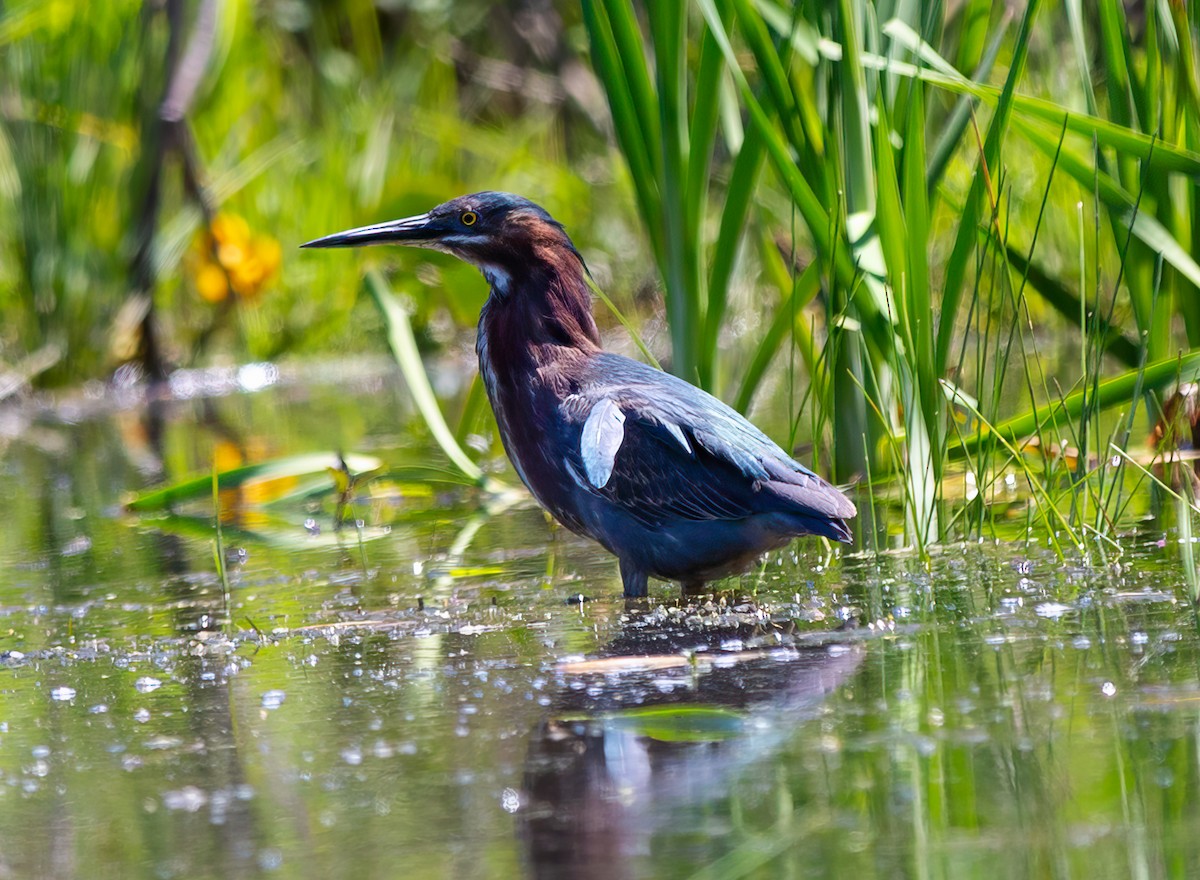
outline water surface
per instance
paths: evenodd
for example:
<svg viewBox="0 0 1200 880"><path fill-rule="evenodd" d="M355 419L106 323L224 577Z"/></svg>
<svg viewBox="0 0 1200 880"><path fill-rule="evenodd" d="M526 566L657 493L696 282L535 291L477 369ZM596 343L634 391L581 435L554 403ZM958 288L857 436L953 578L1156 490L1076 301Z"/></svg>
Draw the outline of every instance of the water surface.
<svg viewBox="0 0 1200 880"><path fill-rule="evenodd" d="M477 491L447 482L395 481L386 492L360 494L351 516L364 524L333 533L327 509L302 504L226 515L222 534L229 598L217 573L212 519L127 515L120 504L130 491L211 468L215 449L262 457L320 450L370 453L393 465L438 462L393 375L377 364L299 381L272 368L186 376L150 423L140 394L102 390L0 413L0 492L9 520L0 544L0 877L772 877L1187 877L1198 863L1198 639L1176 532L1145 523L1108 559L1062 561L1037 540L945 547L926 566L913 554L828 553L819 542L802 542L714 594L686 600L659 583L648 605L626 605L610 557L554 527L525 499L483 508Z"/></svg>

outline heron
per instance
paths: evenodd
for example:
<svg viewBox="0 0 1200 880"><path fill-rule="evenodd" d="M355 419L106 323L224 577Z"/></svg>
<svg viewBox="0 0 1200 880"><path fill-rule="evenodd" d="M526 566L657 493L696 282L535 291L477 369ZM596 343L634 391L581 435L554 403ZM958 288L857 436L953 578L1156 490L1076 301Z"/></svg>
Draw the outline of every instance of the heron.
<svg viewBox="0 0 1200 880"><path fill-rule="evenodd" d="M452 255L478 268L491 288L479 318L476 343L480 372L505 450L517 474L539 504L569 530L598 542L618 559L625 597L646 597L650 577L680 582L686 592L700 589L710 581L742 572L764 554L806 534L850 543L855 506L841 491L798 462L734 409L683 379L633 359L604 351L592 312L588 268L566 231L546 210L522 196L501 192L481 192L455 198L419 215L343 231L304 243L304 248L336 248L389 244L431 249Z"/></svg>

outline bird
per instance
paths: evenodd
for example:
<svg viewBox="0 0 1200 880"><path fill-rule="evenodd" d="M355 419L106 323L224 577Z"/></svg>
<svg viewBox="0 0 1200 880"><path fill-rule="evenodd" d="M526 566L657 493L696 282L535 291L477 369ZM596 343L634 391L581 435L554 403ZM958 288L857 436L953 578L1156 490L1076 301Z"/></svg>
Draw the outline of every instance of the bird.
<svg viewBox="0 0 1200 880"><path fill-rule="evenodd" d="M456 197L420 215L347 230L306 242L303 248L337 248L389 244L431 249L452 255L478 268L491 288L478 322L476 347L481 375L506 453L518 475L540 505L570 531L597 541L617 558L625 597L646 598L650 577L679 582L686 593L701 590L708 582L744 571L766 552L784 546L797 536L816 535L847 543L853 538L847 521L856 515L855 505L838 489L795 460L737 411L685 380L634 359L604 351L592 310L589 269L562 225L540 206L516 194L490 191Z"/></svg>

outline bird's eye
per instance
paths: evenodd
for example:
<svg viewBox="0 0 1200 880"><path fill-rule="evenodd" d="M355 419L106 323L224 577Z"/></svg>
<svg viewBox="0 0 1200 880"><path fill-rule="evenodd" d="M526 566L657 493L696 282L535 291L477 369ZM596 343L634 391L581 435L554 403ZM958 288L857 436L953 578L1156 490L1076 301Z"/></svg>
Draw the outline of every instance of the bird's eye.
<svg viewBox="0 0 1200 880"><path fill-rule="evenodd" d="M476 213L471 211L467 211L461 214L460 220L464 226L473 226L477 221L478 217Z"/></svg>

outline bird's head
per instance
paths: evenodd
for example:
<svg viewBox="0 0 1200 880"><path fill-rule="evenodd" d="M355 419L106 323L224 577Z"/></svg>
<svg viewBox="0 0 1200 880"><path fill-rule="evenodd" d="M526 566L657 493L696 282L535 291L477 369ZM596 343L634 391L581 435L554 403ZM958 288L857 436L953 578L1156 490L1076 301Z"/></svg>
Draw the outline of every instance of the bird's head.
<svg viewBox="0 0 1200 880"><path fill-rule="evenodd" d="M455 198L419 215L336 233L302 244L306 248L328 248L383 244L395 244L432 249L451 254L479 268L499 294L506 295L514 280L546 268L564 269L566 263L577 261L571 268L583 269L582 259L560 224L541 207L520 196L502 192L481 192Z"/></svg>

